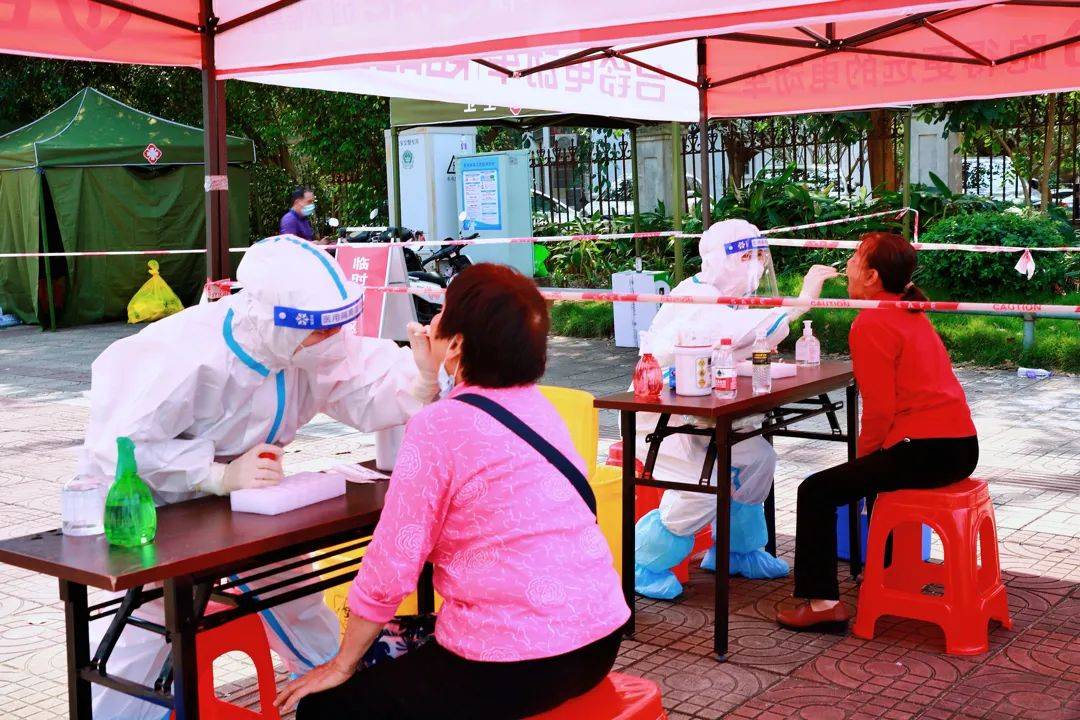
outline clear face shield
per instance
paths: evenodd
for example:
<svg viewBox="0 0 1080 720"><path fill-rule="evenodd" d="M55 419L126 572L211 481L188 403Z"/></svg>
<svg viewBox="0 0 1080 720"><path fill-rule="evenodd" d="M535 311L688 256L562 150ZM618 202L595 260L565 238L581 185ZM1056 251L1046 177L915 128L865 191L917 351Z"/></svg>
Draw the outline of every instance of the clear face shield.
<svg viewBox="0 0 1080 720"><path fill-rule="evenodd" d="M767 238L757 237L737 240L724 244L723 277L721 291L734 296L749 296L772 297L778 296L778 289L775 271Z"/></svg>

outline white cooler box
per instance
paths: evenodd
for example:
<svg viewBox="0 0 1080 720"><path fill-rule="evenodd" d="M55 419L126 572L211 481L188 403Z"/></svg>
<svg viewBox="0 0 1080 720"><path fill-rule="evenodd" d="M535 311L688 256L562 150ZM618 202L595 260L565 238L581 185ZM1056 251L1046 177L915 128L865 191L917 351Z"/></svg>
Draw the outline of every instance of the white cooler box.
<svg viewBox="0 0 1080 720"><path fill-rule="evenodd" d="M639 347L639 332L648 330L653 318L659 309L659 303L614 303L615 343L617 347ZM670 286L663 277L666 273L658 271L632 271L628 270L612 274L612 291L618 293L655 294L667 295L671 292Z"/></svg>

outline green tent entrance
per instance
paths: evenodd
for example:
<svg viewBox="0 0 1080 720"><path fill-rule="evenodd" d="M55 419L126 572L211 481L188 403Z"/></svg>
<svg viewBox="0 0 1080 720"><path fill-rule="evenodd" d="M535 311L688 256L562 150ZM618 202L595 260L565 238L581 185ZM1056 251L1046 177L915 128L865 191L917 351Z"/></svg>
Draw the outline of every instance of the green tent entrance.
<svg viewBox="0 0 1080 720"><path fill-rule="evenodd" d="M138 250L205 249L203 130L144 113L88 87L45 116L0 138L0 253L70 252ZM51 291L58 325L70 326L125 318L128 300L147 279L147 256L0 258L0 308L27 323L48 322ZM230 243L235 247L249 244L249 166L256 160L251 140L228 137ZM186 305L197 299L206 275L204 253L157 256L163 276Z"/></svg>

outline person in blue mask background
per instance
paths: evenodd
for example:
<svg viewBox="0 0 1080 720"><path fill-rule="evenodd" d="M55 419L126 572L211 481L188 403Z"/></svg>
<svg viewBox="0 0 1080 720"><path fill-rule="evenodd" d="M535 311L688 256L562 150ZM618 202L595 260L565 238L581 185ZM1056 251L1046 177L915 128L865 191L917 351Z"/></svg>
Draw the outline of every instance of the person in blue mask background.
<svg viewBox="0 0 1080 720"><path fill-rule="evenodd" d="M313 228L311 222L316 206L314 193L310 188L301 186L296 188L290 193L291 207L282 217L279 224L279 233L295 235L309 241L315 241Z"/></svg>

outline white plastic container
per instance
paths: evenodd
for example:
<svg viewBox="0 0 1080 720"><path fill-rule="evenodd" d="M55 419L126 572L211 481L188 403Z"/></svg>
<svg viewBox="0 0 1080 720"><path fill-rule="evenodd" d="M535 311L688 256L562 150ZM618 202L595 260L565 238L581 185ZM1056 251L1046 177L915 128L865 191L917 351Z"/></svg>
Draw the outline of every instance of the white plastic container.
<svg viewBox="0 0 1080 720"><path fill-rule="evenodd" d="M404 435L404 424L376 431L375 439L376 468L387 473L393 470L398 452Z"/></svg>
<svg viewBox="0 0 1080 720"><path fill-rule="evenodd" d="M676 345L674 350L675 364L676 394L686 396L704 396L711 394L713 381L711 363L712 349L711 345L703 342L699 338L688 337L683 340L684 344Z"/></svg>

